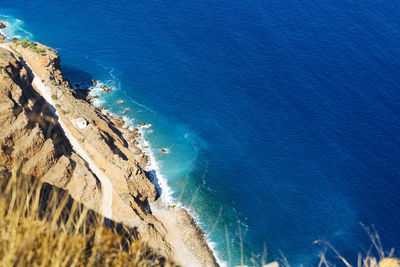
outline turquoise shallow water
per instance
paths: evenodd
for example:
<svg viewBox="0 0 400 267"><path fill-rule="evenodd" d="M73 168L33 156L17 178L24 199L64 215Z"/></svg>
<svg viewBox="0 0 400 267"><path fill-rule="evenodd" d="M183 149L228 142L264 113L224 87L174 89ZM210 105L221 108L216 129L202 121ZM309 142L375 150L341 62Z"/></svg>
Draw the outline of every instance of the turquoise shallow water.
<svg viewBox="0 0 400 267"><path fill-rule="evenodd" d="M381 236L384 248L399 247L399 169L400 155L399 88L400 34L399 3L392 1L334 1L219 1L176 2L156 1L28 1L16 0L3 2L0 11L11 24L8 34L31 38L59 49L64 71L74 84L96 79L113 88L113 93L101 95L98 102L117 114L127 116L133 124L151 123L145 134L158 164L158 171L167 182L174 200L192 209L223 260L229 262L226 239L228 233L232 262L240 262L239 233L243 236L246 263L253 254L259 258L265 243L270 261L283 252L293 266L317 264L320 247L311 244L316 239L327 239L349 260L356 260L357 252L368 250L370 242L359 223L374 224ZM162 147L169 149L169 154L160 153ZM168 190L164 189L163 196L168 198ZM122 104L115 103L120 99L126 101ZM127 106L132 109L122 114Z"/></svg>

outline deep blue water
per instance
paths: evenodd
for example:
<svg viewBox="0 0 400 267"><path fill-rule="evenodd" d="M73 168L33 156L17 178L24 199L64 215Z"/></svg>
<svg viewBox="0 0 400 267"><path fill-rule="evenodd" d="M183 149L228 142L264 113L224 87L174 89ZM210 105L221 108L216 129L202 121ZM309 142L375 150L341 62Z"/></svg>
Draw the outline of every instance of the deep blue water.
<svg viewBox="0 0 400 267"><path fill-rule="evenodd" d="M1 3L0 14L5 14L12 25L11 33L42 42L59 50L65 72L72 81L81 82L96 79L114 87L114 92L100 98L104 105L119 114L126 106L133 109L125 114L135 119L135 125L144 121L153 125L146 137L151 144L162 174L174 192L173 197L196 213L209 238L216 243L216 249L223 260L228 261L225 226L228 231L233 263L239 263L239 226L244 238L245 258L262 252L264 244L268 247L268 259L273 260L282 251L293 266L317 264L319 251L323 248L312 244L315 239L326 239L354 264L358 252L368 250L371 244L360 223L375 225L386 251L400 244L400 1L313 0L261 1L250 0L194 1L94 1L6 0ZM159 152L162 147L168 147L171 153L163 155ZM117 99L125 99L124 105L114 104Z"/></svg>

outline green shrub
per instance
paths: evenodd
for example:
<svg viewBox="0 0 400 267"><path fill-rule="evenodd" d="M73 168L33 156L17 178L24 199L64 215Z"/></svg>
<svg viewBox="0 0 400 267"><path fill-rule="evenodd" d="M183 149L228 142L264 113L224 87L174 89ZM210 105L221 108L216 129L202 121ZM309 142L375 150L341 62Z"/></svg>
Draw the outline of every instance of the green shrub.
<svg viewBox="0 0 400 267"><path fill-rule="evenodd" d="M61 105L57 103L57 104L54 105L58 108L62 107L61 106Z"/></svg>
<svg viewBox="0 0 400 267"><path fill-rule="evenodd" d="M15 43L19 42L19 39L17 37L13 37L12 40L13 43Z"/></svg>
<svg viewBox="0 0 400 267"><path fill-rule="evenodd" d="M51 97L54 101L55 99L56 101L57 97L56 95L52 95Z"/></svg>
<svg viewBox="0 0 400 267"><path fill-rule="evenodd" d="M29 41L26 39L24 39L21 43L21 45L25 48L27 48L29 44Z"/></svg>
<svg viewBox="0 0 400 267"><path fill-rule="evenodd" d="M23 41L19 42L19 41L15 36L12 41L16 43L16 45L17 45L21 44L24 48L28 48L28 47L38 54L45 56L46 54L46 50L38 47L38 43L34 42L29 42L29 40L25 39Z"/></svg>

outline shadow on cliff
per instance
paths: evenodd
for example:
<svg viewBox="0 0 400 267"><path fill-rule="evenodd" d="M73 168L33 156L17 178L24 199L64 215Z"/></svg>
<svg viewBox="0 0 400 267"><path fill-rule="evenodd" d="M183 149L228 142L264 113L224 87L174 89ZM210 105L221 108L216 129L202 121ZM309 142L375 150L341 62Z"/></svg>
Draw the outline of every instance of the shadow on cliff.
<svg viewBox="0 0 400 267"><path fill-rule="evenodd" d="M88 72L70 66L66 66L62 65L61 70L64 76L70 83L72 85L76 92L75 97L86 101L88 98L89 92L90 92L89 88L92 86L91 81L94 79L92 75Z"/></svg>
<svg viewBox="0 0 400 267"><path fill-rule="evenodd" d="M156 170L151 170L149 171L145 171L145 173L148 178L154 185L156 189L157 194L156 196L157 200L162 194L162 188L159 183L159 179L158 179Z"/></svg>
<svg viewBox="0 0 400 267"><path fill-rule="evenodd" d="M95 212L86 208L80 203L73 200L66 191L50 185L46 183L42 183L36 178L22 174L18 169L14 173L0 167L0 214L2 218L0 222L0 245L0 266L57 266L61 265L96 266L153 266L177 266L158 251L148 246L145 240L141 240L136 228L129 228L121 224L109 221L108 226L104 223L104 218ZM20 170L22 165L18 165Z"/></svg>
<svg viewBox="0 0 400 267"><path fill-rule="evenodd" d="M99 227L104 227L111 230L121 238L120 244L124 251L128 251L129 244L139 239L139 234L136 227L130 227L103 217L101 214L87 208L81 203L76 201L69 195L67 191L47 183L43 183L33 176L23 174L22 171L23 162L20 162L15 175L3 170L0 173L0 191L3 198L7 195L20 194L17 201L23 202L28 196L28 202L31 206L31 212L37 211L37 219L45 221L51 221L52 227L63 228L69 228L70 232L88 235L93 234L93 230ZM13 204L18 206L19 203ZM11 195L8 199L12 199ZM32 197L29 202L30 195Z"/></svg>

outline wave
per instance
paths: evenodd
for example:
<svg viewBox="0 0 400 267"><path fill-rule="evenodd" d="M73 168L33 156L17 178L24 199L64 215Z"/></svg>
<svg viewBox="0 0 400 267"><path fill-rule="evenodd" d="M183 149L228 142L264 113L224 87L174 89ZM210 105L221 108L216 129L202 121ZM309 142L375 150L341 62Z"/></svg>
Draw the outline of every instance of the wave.
<svg viewBox="0 0 400 267"><path fill-rule="evenodd" d="M5 15L0 15L0 21L2 21L6 24L6 28L0 29L0 34L4 35L9 41L11 38L16 37L20 39L26 39L33 40L34 36L33 34L24 28L24 21L15 18L11 16Z"/></svg>
<svg viewBox="0 0 400 267"><path fill-rule="evenodd" d="M125 123L132 131L135 126L137 128L140 134L138 147L149 157L149 163L146 170L151 175L150 179L155 183L156 187L159 186L162 193L160 196L162 203L169 205L176 205L186 210L203 230L206 229L204 224L197 213L191 208L186 206L180 201L174 197L174 191L168 184L168 179L162 172L160 164L155 155L154 150L151 144L148 140L148 135L153 133L152 126L151 124L140 124L134 117L119 113L117 113L107 110L108 113L113 116L121 116ZM105 94L102 87L106 86L110 88L112 92L119 91L121 87L116 87L115 84L121 84L113 79L112 81L97 81L96 86L92 86L92 89L89 94L98 97L93 99L92 103L96 106L111 107L115 104L115 99L109 100L105 98ZM224 261L217 250L217 243L212 240L210 234L204 231L206 237L207 243L215 256L220 266L227 266L227 262ZM155 113L152 109L136 101L131 96L124 96L129 100L128 105L129 107L129 102L150 112ZM192 139L192 148L199 152L199 148ZM208 171L208 166L203 174L202 180L204 183L204 177ZM190 134L184 134L185 139L190 139ZM103 65L103 68L112 70L114 69L108 68ZM110 70L109 75L111 76L112 72ZM168 148L165 150L169 152Z"/></svg>
<svg viewBox="0 0 400 267"><path fill-rule="evenodd" d="M160 195L162 203L169 205L176 205L186 210L192 216L202 229L206 229L197 213L192 209L173 197L174 192L168 184L168 180L162 172L159 162L156 158L153 148L146 137L153 132L151 124L141 125L138 122L133 116L117 113L107 110L109 114L116 117L121 116L127 126L132 128L137 127L142 136L138 139L139 147L149 158L149 164L146 169L152 176L153 181L162 193ZM110 101L106 96L107 94L102 87L105 86L109 87L113 93L117 92L121 90L121 83L114 73L114 68L108 67L101 63L96 63L107 71L110 78L102 81L97 81L96 86L87 86L92 88L89 94L93 97L92 102L93 106L108 106L112 107L115 103L114 99ZM28 39L33 40L34 35L24 28L24 21L15 18L11 16L4 15L0 15L0 20L6 24L6 28L0 30L0 34L4 35L9 40L14 37L21 39ZM218 262L222 266L227 266L227 262L223 261L217 250L217 243L211 240L210 233L205 232L207 243L214 254ZM151 113L155 113L155 111L149 107L136 101L131 97L122 91L130 103ZM196 142L190 138L190 134L186 133L183 138L191 140L193 149L197 151L200 149ZM205 182L204 178L208 171L208 166L202 176L203 185ZM85 84L88 81L81 81L81 84ZM168 153L169 148L165 148ZM59 48L56 50L63 50Z"/></svg>

